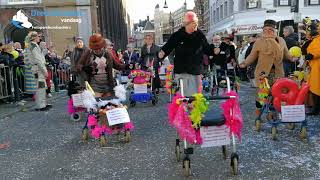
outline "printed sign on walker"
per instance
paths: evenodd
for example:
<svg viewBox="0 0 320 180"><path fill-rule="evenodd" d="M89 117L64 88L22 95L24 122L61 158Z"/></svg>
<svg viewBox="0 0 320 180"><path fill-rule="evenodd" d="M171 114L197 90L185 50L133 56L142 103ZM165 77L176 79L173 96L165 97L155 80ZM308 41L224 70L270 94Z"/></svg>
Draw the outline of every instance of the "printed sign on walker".
<svg viewBox="0 0 320 180"><path fill-rule="evenodd" d="M134 84L134 93L136 94L143 93L147 93L147 84Z"/></svg>
<svg viewBox="0 0 320 180"><path fill-rule="evenodd" d="M305 106L303 105L288 105L284 106L281 106L281 121L284 122L300 122L304 121L306 117L305 116Z"/></svg>
<svg viewBox="0 0 320 180"><path fill-rule="evenodd" d="M72 99L74 108L75 107L84 107L82 95L80 94L72 94Z"/></svg>
<svg viewBox="0 0 320 180"><path fill-rule="evenodd" d="M201 127L200 130L200 134L202 138L203 142L203 143L201 146L201 148L207 147L211 147L218 146L226 145L230 144L229 128L225 125L221 125L223 126L217 126Z"/></svg>
<svg viewBox="0 0 320 180"><path fill-rule="evenodd" d="M128 113L126 109L127 108L114 108L116 109L108 110L106 113L108 121L109 126L111 126L119 124L126 123L130 122L129 114Z"/></svg>

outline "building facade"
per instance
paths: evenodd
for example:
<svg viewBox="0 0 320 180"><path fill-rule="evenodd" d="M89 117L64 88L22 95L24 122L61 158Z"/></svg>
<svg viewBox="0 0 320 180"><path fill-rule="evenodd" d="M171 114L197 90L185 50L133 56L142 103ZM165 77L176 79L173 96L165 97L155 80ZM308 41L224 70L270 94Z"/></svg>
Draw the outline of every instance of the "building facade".
<svg viewBox="0 0 320 180"><path fill-rule="evenodd" d="M41 32L43 35L43 40L47 42L47 44L55 46L57 52L60 56L68 45L74 46L74 37L82 36L86 44L89 37L93 32L97 31L97 23L94 11L96 9L93 0L78 0L58 2L47 0L0 0L0 42L19 42L23 45L24 39L28 32L33 30ZM32 28L27 28L15 26L11 21L18 12L21 9L21 13L28 18L28 21L32 24Z"/></svg>
<svg viewBox="0 0 320 180"><path fill-rule="evenodd" d="M217 34L223 34L230 33L235 30L235 36L241 36L251 34L256 34L261 32L263 23L265 19L272 19L276 21L291 20L295 19L295 14L290 11L293 0L210 0L209 3L210 20L209 31L207 35L208 40L212 35ZM313 18L319 18L320 1L316 0L299 0L299 13L302 18L307 16Z"/></svg>
<svg viewBox="0 0 320 180"><path fill-rule="evenodd" d="M210 17L209 4L209 0L203 0L203 24L205 32L207 33L209 29L210 23Z"/></svg>
<svg viewBox="0 0 320 180"><path fill-rule="evenodd" d="M194 3L195 3L194 12L197 14L198 18L199 22L198 20L198 25L199 29L205 33L206 33L206 29L204 23L204 9L205 3L204 1L206 0L195 0Z"/></svg>
<svg viewBox="0 0 320 180"><path fill-rule="evenodd" d="M134 47L139 49L140 48L144 45L144 39L145 35L149 34L155 37L155 31L154 20L150 20L148 15L147 18L148 19L141 21L143 20L139 20L139 23L136 23L134 26L134 30L133 34L134 40Z"/></svg>
<svg viewBox="0 0 320 180"><path fill-rule="evenodd" d="M97 8L98 24L100 32L103 36L109 39L115 44L115 48L117 49L122 48L120 49L125 49L128 43L128 34L127 29L128 25L127 22L127 18L126 1L120 0L122 1L116 0L96 0L97 2Z"/></svg>
<svg viewBox="0 0 320 180"><path fill-rule="evenodd" d="M163 34L164 36L165 32L168 33L168 32L171 28L170 27L169 19L170 20L171 13L164 13L164 11L160 10L158 3L155 8L154 19L155 38L155 45L156 43L158 45L163 44L164 40Z"/></svg>

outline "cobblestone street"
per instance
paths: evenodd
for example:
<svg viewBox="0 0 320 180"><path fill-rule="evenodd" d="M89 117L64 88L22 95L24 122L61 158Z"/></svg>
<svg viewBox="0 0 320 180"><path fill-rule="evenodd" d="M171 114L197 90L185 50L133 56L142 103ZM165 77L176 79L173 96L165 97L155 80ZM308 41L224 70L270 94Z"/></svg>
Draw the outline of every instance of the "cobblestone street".
<svg viewBox="0 0 320 180"><path fill-rule="evenodd" d="M130 116L136 127L132 138L132 142L128 144L119 141L116 136L109 137L107 147L101 148L97 140L91 139L86 145L80 140L81 130L84 124L83 120L79 122L71 122L66 112L66 98L62 97L52 101L54 106L49 112L38 112L31 110L24 112L19 112L0 120L0 142L10 141L10 148L0 150L0 159L1 163L0 172L1 179L136 179L184 179L181 162L176 162L174 152L176 134L174 129L168 126L166 104L169 98L165 95L161 95L159 104L155 106L148 104L139 104L135 107L129 109ZM271 140L271 127L267 124L263 126L262 132L258 133L254 130L254 118L253 94L254 90L244 85L240 92L242 112L245 118L242 142L238 144L238 153L240 157L239 176L231 176L230 160L224 161L222 157L221 148L205 148L195 147L194 153L191 157L192 176L187 179L297 179L306 178L315 179L319 177L320 156L319 135L319 116L308 118L309 138L308 143L302 142L299 137L299 128L290 131L282 124L279 129L279 137L277 141Z"/></svg>

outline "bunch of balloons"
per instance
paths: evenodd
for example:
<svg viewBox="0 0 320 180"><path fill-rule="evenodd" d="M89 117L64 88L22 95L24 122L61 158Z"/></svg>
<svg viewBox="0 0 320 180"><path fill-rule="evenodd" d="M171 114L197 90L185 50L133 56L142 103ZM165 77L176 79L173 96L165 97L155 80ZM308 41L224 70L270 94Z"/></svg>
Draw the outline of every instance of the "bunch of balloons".
<svg viewBox="0 0 320 180"><path fill-rule="evenodd" d="M300 89L298 85L294 80L292 80L287 78L284 78L277 80L272 87L273 105L278 112L281 112L281 106L283 102L286 105L300 105L304 104L305 98L308 92L310 87L307 83L303 83Z"/></svg>

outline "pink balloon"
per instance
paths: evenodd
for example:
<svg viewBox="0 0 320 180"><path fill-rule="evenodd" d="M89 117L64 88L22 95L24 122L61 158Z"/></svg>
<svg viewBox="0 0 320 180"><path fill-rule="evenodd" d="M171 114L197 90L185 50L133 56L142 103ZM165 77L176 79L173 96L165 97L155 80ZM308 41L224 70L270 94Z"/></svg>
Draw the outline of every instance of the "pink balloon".
<svg viewBox="0 0 320 180"><path fill-rule="evenodd" d="M300 90L298 95L297 96L295 101L295 105L300 105L304 104L305 99L310 87L310 85L306 83L303 83L303 84Z"/></svg>

